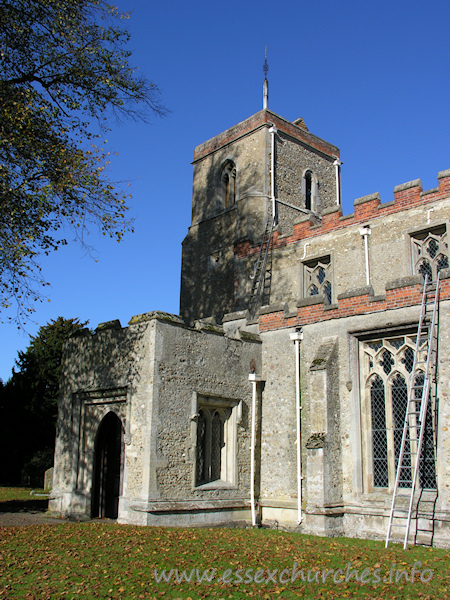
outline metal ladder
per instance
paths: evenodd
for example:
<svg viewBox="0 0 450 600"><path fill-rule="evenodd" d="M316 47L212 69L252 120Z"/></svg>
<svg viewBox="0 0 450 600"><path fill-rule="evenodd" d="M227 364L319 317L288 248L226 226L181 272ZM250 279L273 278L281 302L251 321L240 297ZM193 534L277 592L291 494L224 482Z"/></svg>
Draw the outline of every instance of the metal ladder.
<svg viewBox="0 0 450 600"><path fill-rule="evenodd" d="M268 254L274 226L274 220L271 214L269 214L267 220L258 255L253 272L249 277L253 281L250 295L249 306L249 311L252 318L255 316L257 309L264 281Z"/></svg>
<svg viewBox="0 0 450 600"><path fill-rule="evenodd" d="M425 277L419 321L410 383L408 391L408 398L400 450L396 471L396 475L385 546L387 548L390 541L396 541L391 536L393 527L405 528L403 547L407 549L413 509L415 492L419 476L419 470L425 429L425 425L430 392L431 375L436 365L437 341L437 321L440 281L440 273L438 273L434 295L427 295L428 273ZM399 486L403 490L408 488L408 493L398 494ZM423 383L418 384L419 377L423 377ZM425 360L421 360L421 356L426 352Z"/></svg>

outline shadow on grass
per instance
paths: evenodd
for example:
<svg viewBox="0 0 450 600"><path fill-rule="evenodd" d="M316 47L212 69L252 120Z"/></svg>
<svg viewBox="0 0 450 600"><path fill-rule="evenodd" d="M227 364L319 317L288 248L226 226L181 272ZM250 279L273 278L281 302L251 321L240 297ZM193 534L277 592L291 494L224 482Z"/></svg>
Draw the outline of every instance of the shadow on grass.
<svg viewBox="0 0 450 600"><path fill-rule="evenodd" d="M48 499L36 499L35 498L28 500L12 500L8 501L0 502L0 513L27 513L46 512L48 507Z"/></svg>

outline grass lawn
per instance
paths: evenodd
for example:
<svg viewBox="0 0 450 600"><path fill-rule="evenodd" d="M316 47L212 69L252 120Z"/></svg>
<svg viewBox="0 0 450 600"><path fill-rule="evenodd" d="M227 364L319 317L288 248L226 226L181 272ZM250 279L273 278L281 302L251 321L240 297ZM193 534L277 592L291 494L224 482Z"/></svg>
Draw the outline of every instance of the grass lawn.
<svg viewBox="0 0 450 600"><path fill-rule="evenodd" d="M155 598L222 598L226 599L253 598L262 599L289 598L318 599L322 598L423 599L449 598L448 553L444 550L415 547L405 551L397 544L385 550L382 542L341 538L320 538L266 529L178 529L149 528L93 522L87 523L0 528L0 599L81 599L138 598L148 600Z"/></svg>
<svg viewBox="0 0 450 600"><path fill-rule="evenodd" d="M45 493L43 489L32 488L18 487L0 487L0 503L11 501L27 501L32 500L35 494L43 494Z"/></svg>

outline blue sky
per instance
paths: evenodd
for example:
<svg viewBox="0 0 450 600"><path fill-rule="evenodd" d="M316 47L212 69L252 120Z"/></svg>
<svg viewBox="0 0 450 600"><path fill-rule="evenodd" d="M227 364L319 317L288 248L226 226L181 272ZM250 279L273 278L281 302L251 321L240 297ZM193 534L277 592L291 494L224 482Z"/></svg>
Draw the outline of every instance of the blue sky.
<svg viewBox="0 0 450 600"><path fill-rule="evenodd" d="M132 184L130 209L136 231L119 244L92 233L88 241L96 250L95 260L74 243L41 261L44 275L52 285L48 290L49 300L37 305L34 317L21 332L12 324L1 323L0 378L7 381L19 350L24 350L38 327L59 316L88 320L91 327L116 318L125 326L133 315L157 309L177 313L179 306L181 243L190 225L193 147L262 109L264 47L268 47L269 109L291 121L303 116L310 131L341 149L343 206L345 215L352 212L354 198L379 191L383 202L392 201L394 186L420 177L426 190L437 186L437 172L450 168L450 2L446 0L339 0L277 0L206 1L202 0L118 0L119 10L132 12L128 25L131 35L132 63L161 88L163 102L172 111L165 119L153 119L150 124L135 123L111 124L107 147L119 154L110 167L111 180Z"/></svg>

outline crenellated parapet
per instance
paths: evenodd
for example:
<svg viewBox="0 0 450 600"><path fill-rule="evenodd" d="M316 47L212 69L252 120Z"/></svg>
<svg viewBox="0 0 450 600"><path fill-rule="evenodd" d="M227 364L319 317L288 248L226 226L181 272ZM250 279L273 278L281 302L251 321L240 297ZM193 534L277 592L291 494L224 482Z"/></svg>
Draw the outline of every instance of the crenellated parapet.
<svg viewBox="0 0 450 600"><path fill-rule="evenodd" d="M274 247L294 242L305 238L312 237L362 223L370 220L383 218L395 213L422 205L430 204L450 196L450 169L438 173L439 186L430 190L423 191L420 179L399 185L394 188L394 200L383 204L378 193L372 194L354 200L354 213L343 217L341 206L323 215L321 224L313 223L308 219L294 225L294 230L292 236L286 237L281 237L274 243Z"/></svg>
<svg viewBox="0 0 450 600"><path fill-rule="evenodd" d="M423 285L423 277L417 275L388 282L385 287L385 294L375 295L372 287L368 286L348 291L339 295L336 303L328 305L324 304L323 296L316 296L300 301L293 310L289 305L271 305L261 308L259 316L259 329L260 333L268 331L301 326L338 319L385 312L392 310L420 305L422 299ZM441 280L440 297L441 301L450 300L450 269L441 270Z"/></svg>
<svg viewBox="0 0 450 600"><path fill-rule="evenodd" d="M425 206L444 199L450 197L450 169L438 172L438 187L429 190L423 191L421 180L417 179L394 187L394 200L382 204L379 193L375 193L355 199L354 204L354 213L347 215L342 215L342 206L336 206L324 212L320 223L309 215L303 214L294 225L292 234L284 236L275 231L271 248L275 249L307 239L312 238L328 233L390 216L394 214L420 206ZM241 241L235 248L235 253L240 259L250 256L259 251L259 246L253 246L249 241Z"/></svg>

